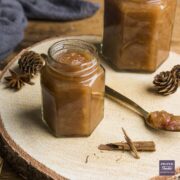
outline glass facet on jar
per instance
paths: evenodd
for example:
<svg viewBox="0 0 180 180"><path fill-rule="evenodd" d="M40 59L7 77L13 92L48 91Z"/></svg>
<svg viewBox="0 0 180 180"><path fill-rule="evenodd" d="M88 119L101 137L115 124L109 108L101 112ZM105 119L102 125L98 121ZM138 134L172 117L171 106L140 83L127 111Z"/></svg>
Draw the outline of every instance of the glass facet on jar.
<svg viewBox="0 0 180 180"><path fill-rule="evenodd" d="M51 46L48 53L48 59L46 65L42 70L41 75L41 79L43 111L43 119L45 120L55 136L89 136L95 128L103 118L104 112L104 100L105 78L105 74L104 69L100 66L99 62L99 58L97 54L94 46L84 41L78 40L69 39L69 40L60 41Z"/></svg>
<svg viewBox="0 0 180 180"><path fill-rule="evenodd" d="M168 57L170 49L170 46L176 6L176 0L105 0L105 7L104 28L103 49L103 53L114 67L119 70L143 71L148 72L152 72L156 70L160 64L162 64Z"/></svg>

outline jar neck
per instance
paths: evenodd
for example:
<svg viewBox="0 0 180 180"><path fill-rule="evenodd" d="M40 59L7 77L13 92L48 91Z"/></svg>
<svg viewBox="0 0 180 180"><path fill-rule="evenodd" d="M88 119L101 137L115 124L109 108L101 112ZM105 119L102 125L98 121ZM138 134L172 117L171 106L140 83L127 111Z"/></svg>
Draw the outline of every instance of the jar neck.
<svg viewBox="0 0 180 180"><path fill-rule="evenodd" d="M91 44L81 40L71 39L67 39L69 40L63 40L58 42L54 44L49 48L48 53L47 65L55 72L67 77L78 77L76 78L91 76L97 69L99 65L99 60L95 46Z"/></svg>

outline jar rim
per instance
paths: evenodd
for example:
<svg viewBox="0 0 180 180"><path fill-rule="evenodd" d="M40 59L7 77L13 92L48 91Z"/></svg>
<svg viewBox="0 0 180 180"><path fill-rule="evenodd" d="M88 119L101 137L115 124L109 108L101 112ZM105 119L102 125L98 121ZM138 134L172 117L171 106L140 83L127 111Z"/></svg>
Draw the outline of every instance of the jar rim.
<svg viewBox="0 0 180 180"><path fill-rule="evenodd" d="M61 72L59 69L58 72L61 73L67 76L79 76L79 74L83 74L83 76L85 76L83 72L88 71L89 71L98 65L98 55L96 47L92 44L86 41L78 39L65 39L56 42L49 47L48 51L48 55L49 57L47 61L50 61L47 63L51 64L53 63L60 66L60 65L64 67L62 68L77 68L78 70L73 72L69 72L65 70L61 69ZM65 64L60 62L55 58L53 56L53 52L54 54L58 52L58 51L69 50L70 50L71 47L73 49L88 50L90 54L91 52L93 59L92 57L91 61L81 63L81 64L74 65L72 64ZM53 68L53 69L57 71L57 69Z"/></svg>

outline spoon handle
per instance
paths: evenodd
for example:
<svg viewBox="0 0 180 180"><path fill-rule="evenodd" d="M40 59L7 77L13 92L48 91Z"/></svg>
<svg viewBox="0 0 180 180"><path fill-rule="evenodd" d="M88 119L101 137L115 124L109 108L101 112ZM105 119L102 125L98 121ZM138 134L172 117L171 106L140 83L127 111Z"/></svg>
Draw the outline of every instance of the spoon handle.
<svg viewBox="0 0 180 180"><path fill-rule="evenodd" d="M109 97L114 100L116 101L119 100L129 105L139 112L144 118L147 118L149 115L149 113L140 106L134 102L130 99L121 94L113 89L106 85L105 88L105 92L107 97Z"/></svg>

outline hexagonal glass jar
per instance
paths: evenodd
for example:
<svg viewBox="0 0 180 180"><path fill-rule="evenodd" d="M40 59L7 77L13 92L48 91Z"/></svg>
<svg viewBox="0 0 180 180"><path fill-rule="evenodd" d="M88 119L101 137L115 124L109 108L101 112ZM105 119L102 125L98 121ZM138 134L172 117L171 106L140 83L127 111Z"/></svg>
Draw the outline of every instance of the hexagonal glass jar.
<svg viewBox="0 0 180 180"><path fill-rule="evenodd" d="M118 70L142 71L149 72L153 72L167 59L169 55L171 39L175 13L176 5L176 0L105 0L104 32L103 45L103 52L106 57L113 67Z"/></svg>
<svg viewBox="0 0 180 180"><path fill-rule="evenodd" d="M49 49L48 54L48 58L45 66L42 70L41 75L42 99L42 110L43 118L46 122L54 135L57 137L62 136L89 136L95 128L103 118L104 112L104 101L105 79L105 74L104 70L100 65L99 61L99 57L94 46L84 41L71 39L60 41L52 45Z"/></svg>

